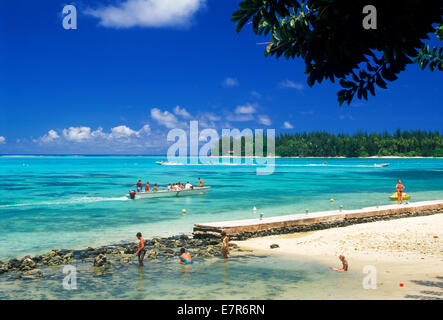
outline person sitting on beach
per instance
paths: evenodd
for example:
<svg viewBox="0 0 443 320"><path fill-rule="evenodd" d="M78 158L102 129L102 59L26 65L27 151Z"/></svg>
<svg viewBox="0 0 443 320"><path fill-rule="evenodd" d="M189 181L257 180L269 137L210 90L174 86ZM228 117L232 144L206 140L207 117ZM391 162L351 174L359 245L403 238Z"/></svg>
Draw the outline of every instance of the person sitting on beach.
<svg viewBox="0 0 443 320"><path fill-rule="evenodd" d="M180 256L178 261L179 263L187 265L188 264L192 264L193 262L189 253L188 254L184 248L181 248L180 252Z"/></svg>
<svg viewBox="0 0 443 320"><path fill-rule="evenodd" d="M150 186L148 181L145 186L145 192L149 192L150 190Z"/></svg>
<svg viewBox="0 0 443 320"><path fill-rule="evenodd" d="M140 240L138 249L136 252L136 254L138 257L139 266L144 266L143 261L146 252L145 247L145 242L143 238L142 239L142 235L139 231L136 236Z"/></svg>
<svg viewBox="0 0 443 320"><path fill-rule="evenodd" d="M137 189L137 192L141 192L142 190L142 183L141 179L139 179L136 185Z"/></svg>
<svg viewBox="0 0 443 320"><path fill-rule="evenodd" d="M401 180L398 180L398 182L396 186L397 194L397 202L398 204L402 204L403 200L403 190L406 188L401 184Z"/></svg>
<svg viewBox="0 0 443 320"><path fill-rule="evenodd" d="M185 189L191 189L192 187L192 186L189 182L189 180L185 185Z"/></svg>
<svg viewBox="0 0 443 320"><path fill-rule="evenodd" d="M203 187L204 186L204 182L200 177L198 178L199 184L198 182L198 187Z"/></svg>
<svg viewBox="0 0 443 320"><path fill-rule="evenodd" d="M159 191L158 186L157 188L157 184L155 184L153 188L154 191L157 192Z"/></svg>
<svg viewBox="0 0 443 320"><path fill-rule="evenodd" d="M348 263L344 256L345 255L340 255L339 258L342 263L343 267L341 269L333 268L334 271L341 272L347 272L348 270Z"/></svg>
<svg viewBox="0 0 443 320"><path fill-rule="evenodd" d="M229 243L229 239L225 231L222 231L221 235L223 240L222 241L222 254L225 259L229 258L228 257Z"/></svg>

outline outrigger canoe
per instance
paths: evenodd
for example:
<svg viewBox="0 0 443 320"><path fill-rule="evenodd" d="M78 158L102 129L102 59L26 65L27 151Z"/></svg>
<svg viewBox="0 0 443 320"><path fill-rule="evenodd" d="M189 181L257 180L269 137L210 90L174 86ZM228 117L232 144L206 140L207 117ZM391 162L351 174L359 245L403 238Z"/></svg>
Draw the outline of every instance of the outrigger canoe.
<svg viewBox="0 0 443 320"><path fill-rule="evenodd" d="M126 196L130 199L134 200L148 198L155 198L174 197L178 197L194 195L198 195L207 194L210 188L209 186L205 187L195 187L192 189L186 189L178 191L172 191L162 190L157 192L153 191L145 192L138 192L132 191Z"/></svg>
<svg viewBox="0 0 443 320"><path fill-rule="evenodd" d="M396 191L395 193L394 193L389 197L391 201L392 200L398 200L398 196ZM408 200L412 197L411 196L405 193L403 193L403 200Z"/></svg>

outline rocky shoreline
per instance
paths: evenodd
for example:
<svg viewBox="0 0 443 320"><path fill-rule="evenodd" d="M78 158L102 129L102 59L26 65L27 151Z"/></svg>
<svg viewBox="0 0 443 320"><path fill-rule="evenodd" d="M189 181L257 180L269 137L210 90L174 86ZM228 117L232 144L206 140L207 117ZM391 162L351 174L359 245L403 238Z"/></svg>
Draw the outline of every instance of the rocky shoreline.
<svg viewBox="0 0 443 320"><path fill-rule="evenodd" d="M11 273L17 273L16 278L40 278L44 277L44 273L41 269L45 267L49 267L67 265L78 262L89 262L98 270L97 274L112 267L115 262L125 263L123 264L135 263L136 259L135 253L138 247L137 243L128 243L105 246L94 248L90 247L80 250L54 249L45 254L32 257L29 254L21 259L11 259L6 262L0 261L0 275ZM222 256L221 252L222 244L221 239L194 239L185 235L181 235L164 238L154 238L145 240L145 246L146 252L145 259L152 261L160 259L166 261L171 259L178 258L180 249L185 248L191 255L193 259L197 258L208 258L216 256ZM240 251L237 245L231 243L230 251Z"/></svg>

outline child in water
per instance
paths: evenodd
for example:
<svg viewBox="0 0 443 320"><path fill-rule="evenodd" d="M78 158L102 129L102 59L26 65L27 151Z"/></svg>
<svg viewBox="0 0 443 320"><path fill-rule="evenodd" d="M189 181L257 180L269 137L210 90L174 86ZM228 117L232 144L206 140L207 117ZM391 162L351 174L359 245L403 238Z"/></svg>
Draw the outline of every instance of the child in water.
<svg viewBox="0 0 443 320"><path fill-rule="evenodd" d="M340 255L339 258L343 265L342 269L333 268L334 271L341 272L347 272L348 270L348 263L344 256L345 255Z"/></svg>

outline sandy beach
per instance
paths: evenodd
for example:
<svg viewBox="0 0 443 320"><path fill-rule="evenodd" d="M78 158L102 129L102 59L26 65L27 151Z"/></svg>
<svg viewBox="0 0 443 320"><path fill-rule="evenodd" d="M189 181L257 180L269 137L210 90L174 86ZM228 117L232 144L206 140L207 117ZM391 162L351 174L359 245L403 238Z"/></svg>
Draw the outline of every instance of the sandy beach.
<svg viewBox="0 0 443 320"><path fill-rule="evenodd" d="M363 279L363 268L368 265L376 267L377 281L377 288L373 290L360 290L352 289L352 296L348 295L348 299L409 299L443 299L443 213L430 216L416 217L394 220L373 222L317 231L255 238L236 242L242 249L253 250L255 253L288 256L301 259L310 259L321 263L329 268L342 266L337 256L344 254L349 263L349 273L361 273ZM278 248L270 249L271 244L278 244ZM335 297L346 298L346 294ZM337 273L338 278L344 275Z"/></svg>

